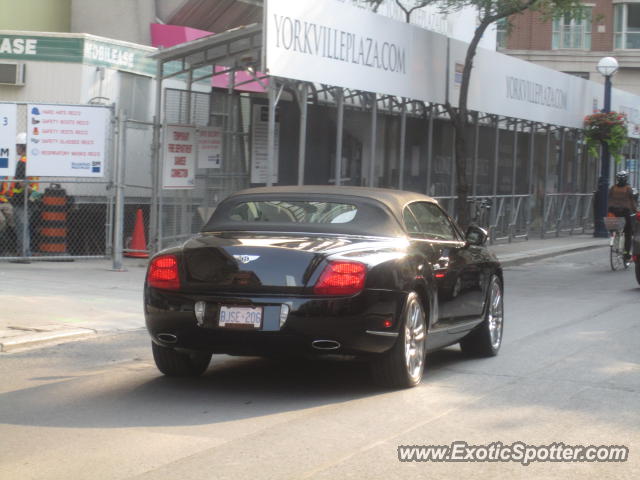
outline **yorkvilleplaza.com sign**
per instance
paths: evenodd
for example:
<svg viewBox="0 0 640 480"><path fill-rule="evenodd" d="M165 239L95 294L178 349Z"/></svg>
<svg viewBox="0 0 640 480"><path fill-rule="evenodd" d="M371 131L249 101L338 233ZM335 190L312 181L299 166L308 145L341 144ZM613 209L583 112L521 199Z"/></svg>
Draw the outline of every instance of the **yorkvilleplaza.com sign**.
<svg viewBox="0 0 640 480"><path fill-rule="evenodd" d="M568 96L566 92L561 89L543 85L540 83L526 79L518 78L511 76L506 76L506 94L508 98L559 109L566 110L568 105Z"/></svg>
<svg viewBox="0 0 640 480"><path fill-rule="evenodd" d="M274 13L273 19L276 30L276 48L282 48L286 50L339 61L381 70L406 74L406 48L393 42L383 41L370 37L363 37L356 33L336 29L328 26L280 15Z"/></svg>
<svg viewBox="0 0 640 480"><path fill-rule="evenodd" d="M332 0L317 1L313 0L269 0L265 2L266 48L266 67L270 75L422 100L444 103L446 74L444 62L432 52L446 52L446 38L415 26L405 24L351 5Z"/></svg>

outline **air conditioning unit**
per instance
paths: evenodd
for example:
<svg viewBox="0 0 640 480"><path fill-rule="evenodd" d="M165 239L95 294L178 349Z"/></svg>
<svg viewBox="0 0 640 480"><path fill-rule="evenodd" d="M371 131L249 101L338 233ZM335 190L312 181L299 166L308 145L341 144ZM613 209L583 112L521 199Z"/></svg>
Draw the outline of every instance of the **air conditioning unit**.
<svg viewBox="0 0 640 480"><path fill-rule="evenodd" d="M14 85L19 86L24 85L25 73L25 63L10 63L0 62L0 84L5 85Z"/></svg>

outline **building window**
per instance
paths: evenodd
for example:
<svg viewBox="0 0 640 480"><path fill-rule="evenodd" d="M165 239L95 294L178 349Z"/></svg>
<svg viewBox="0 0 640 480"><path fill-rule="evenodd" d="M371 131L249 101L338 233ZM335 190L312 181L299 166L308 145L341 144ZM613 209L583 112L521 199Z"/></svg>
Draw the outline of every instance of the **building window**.
<svg viewBox="0 0 640 480"><path fill-rule="evenodd" d="M614 47L617 49L640 49L640 4L634 3L620 4L615 5L614 18Z"/></svg>
<svg viewBox="0 0 640 480"><path fill-rule="evenodd" d="M496 23L496 43L498 48L507 48L507 44L508 26L509 26L507 18L500 18Z"/></svg>
<svg viewBox="0 0 640 480"><path fill-rule="evenodd" d="M564 15L553 20L552 49L578 49L591 50L591 26L592 22L591 9L586 7L583 18L573 18L568 14Z"/></svg>
<svg viewBox="0 0 640 480"><path fill-rule="evenodd" d="M128 118L143 121L149 121L151 116L150 110L151 100L151 88L152 82L151 78L126 72L120 71L119 107L127 112Z"/></svg>

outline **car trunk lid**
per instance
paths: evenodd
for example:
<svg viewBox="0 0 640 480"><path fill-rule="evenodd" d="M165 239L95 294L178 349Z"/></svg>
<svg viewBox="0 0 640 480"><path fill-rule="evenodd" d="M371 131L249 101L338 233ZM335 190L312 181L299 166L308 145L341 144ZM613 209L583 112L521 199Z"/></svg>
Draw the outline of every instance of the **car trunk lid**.
<svg viewBox="0 0 640 480"><path fill-rule="evenodd" d="M185 281L189 287L214 291L236 291L260 293L280 292L295 293L302 293L311 275L329 251L334 252L350 245L354 242L344 238L300 235L296 236L270 236L259 234L205 233L187 241L183 248Z"/></svg>

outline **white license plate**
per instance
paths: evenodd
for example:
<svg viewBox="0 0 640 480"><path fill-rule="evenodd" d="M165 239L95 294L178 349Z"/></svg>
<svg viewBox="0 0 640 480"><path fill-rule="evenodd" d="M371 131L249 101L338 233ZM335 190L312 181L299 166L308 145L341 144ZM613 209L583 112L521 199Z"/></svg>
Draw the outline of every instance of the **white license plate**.
<svg viewBox="0 0 640 480"><path fill-rule="evenodd" d="M236 328L241 328L256 329L261 327L262 313L262 307L236 307L220 306L219 323L219 327Z"/></svg>

